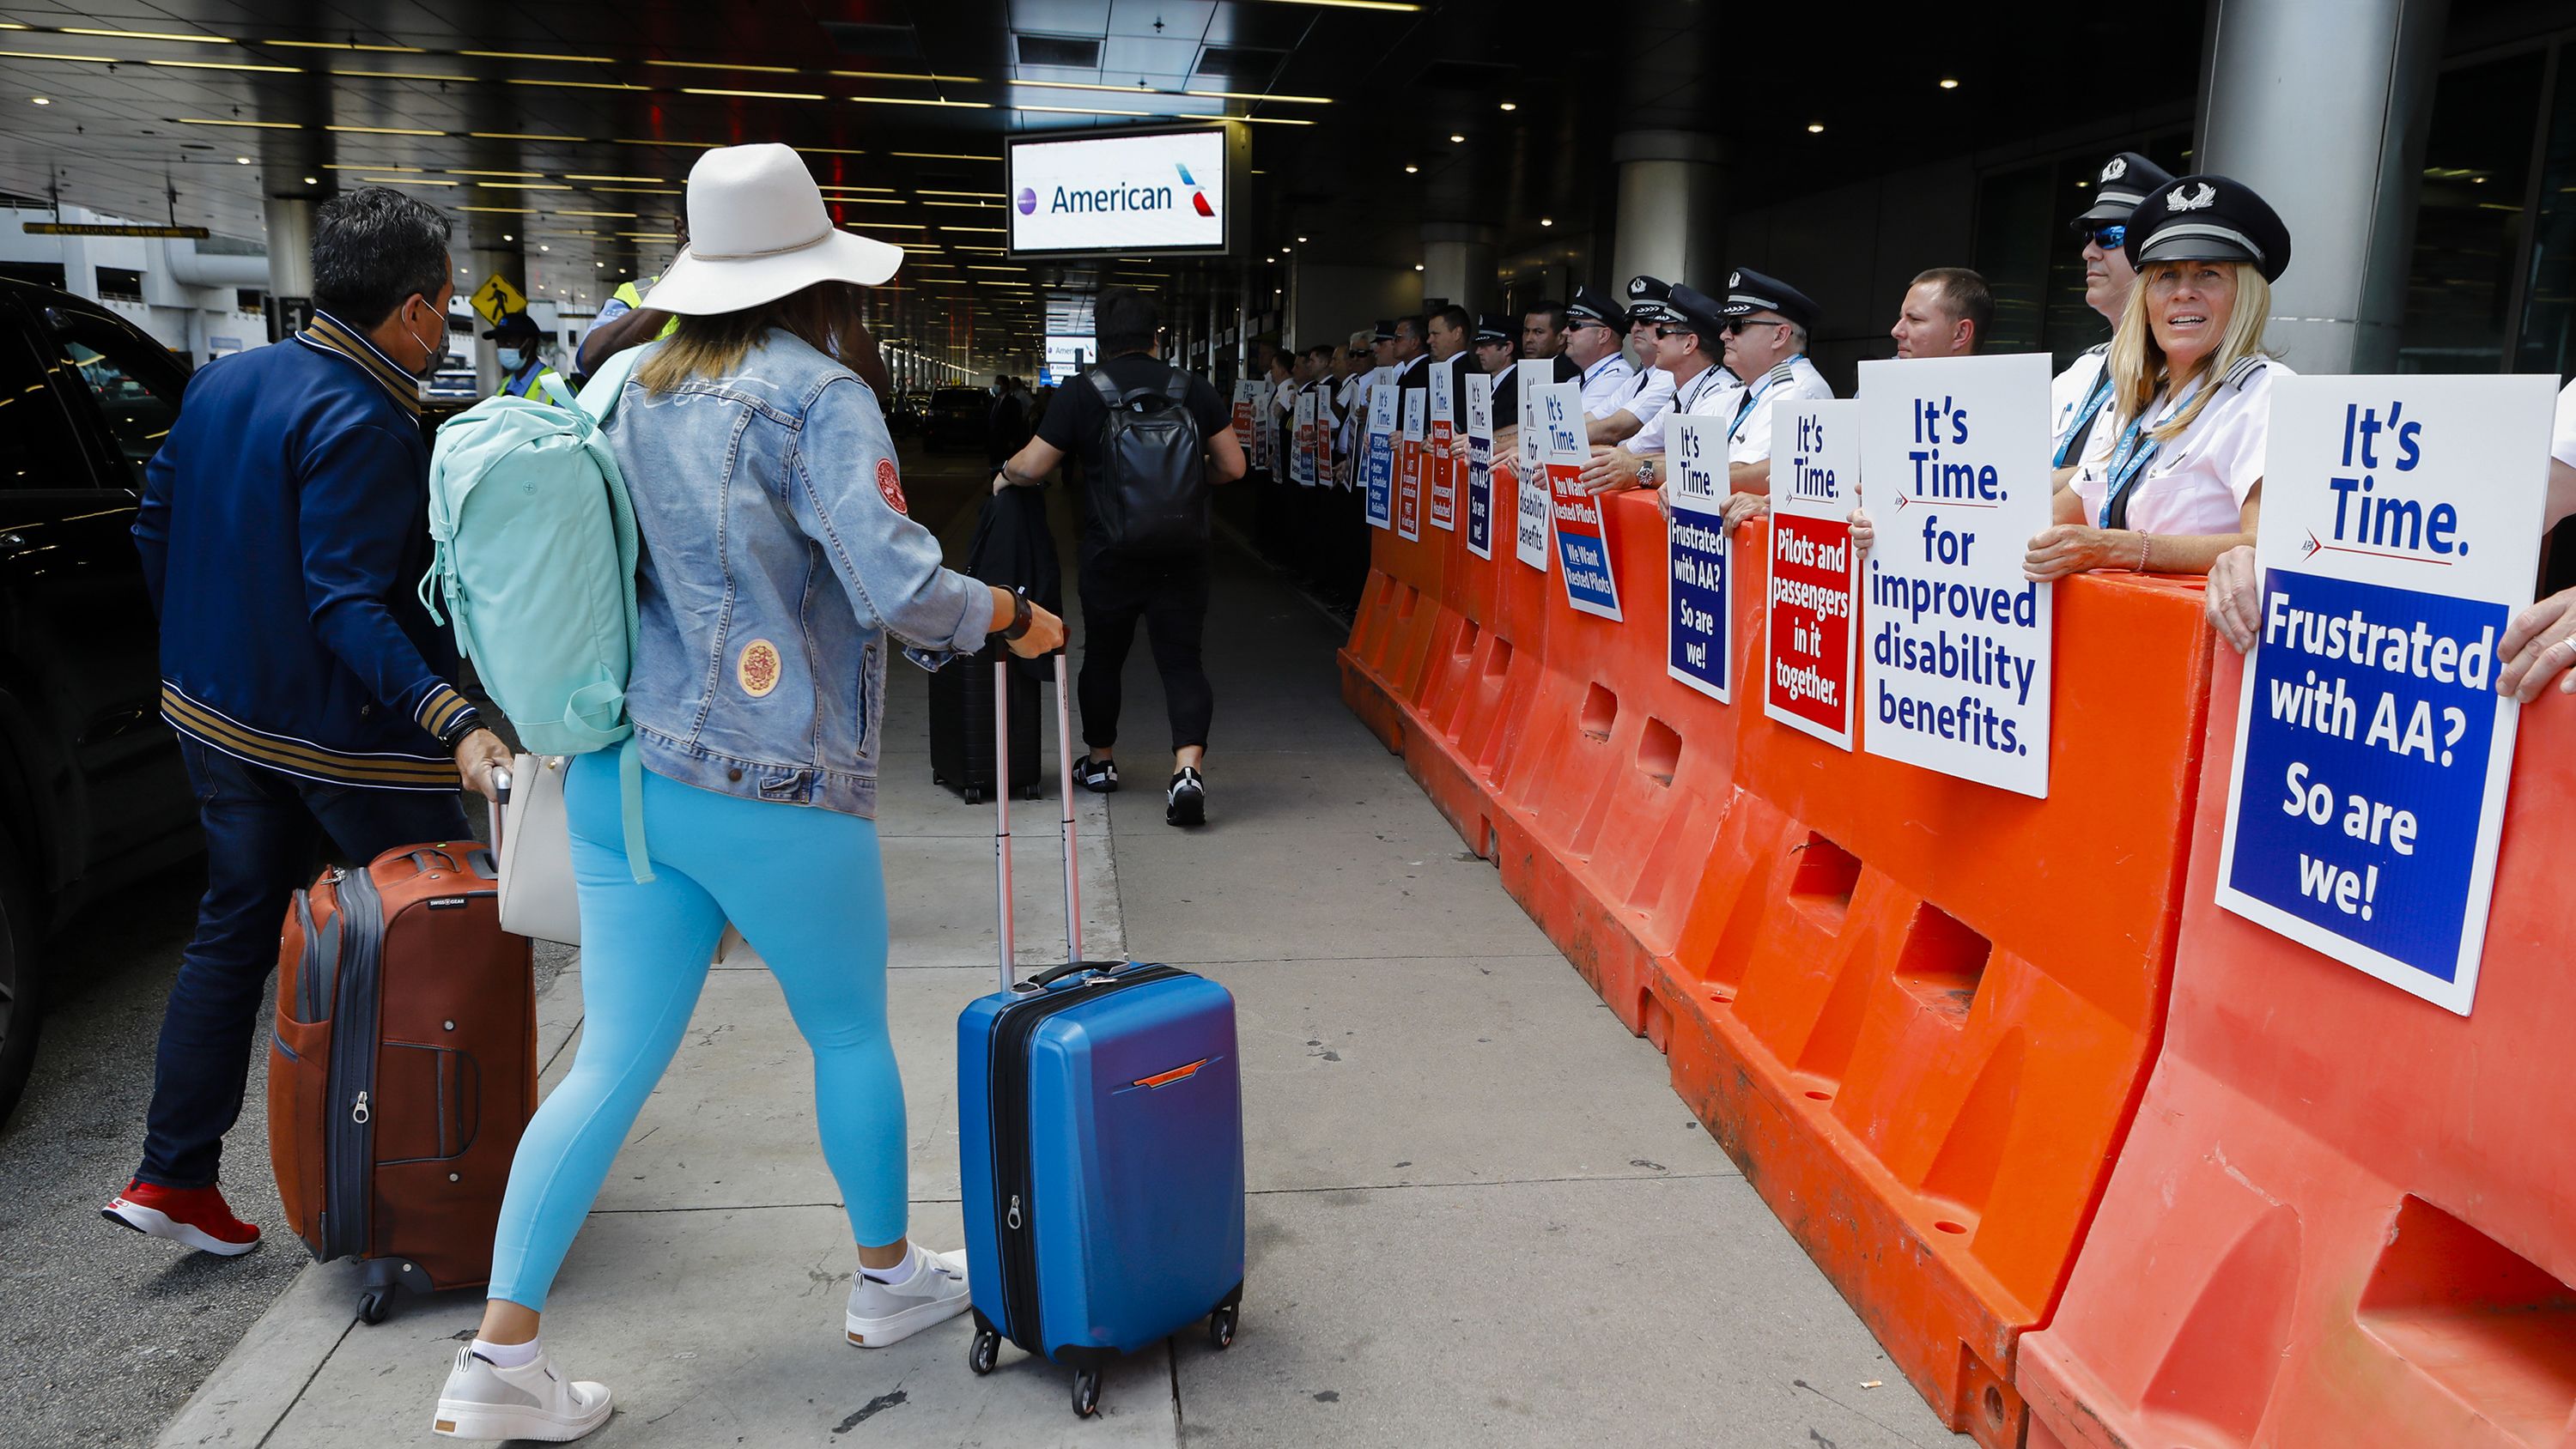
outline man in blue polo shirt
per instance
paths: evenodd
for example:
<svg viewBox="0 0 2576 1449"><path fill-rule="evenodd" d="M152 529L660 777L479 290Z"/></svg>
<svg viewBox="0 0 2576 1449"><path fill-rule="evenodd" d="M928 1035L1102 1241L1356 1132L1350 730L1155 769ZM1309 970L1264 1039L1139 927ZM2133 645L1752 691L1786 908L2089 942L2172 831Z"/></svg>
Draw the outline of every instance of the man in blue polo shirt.
<svg viewBox="0 0 2576 1449"><path fill-rule="evenodd" d="M508 752L451 684L459 659L413 592L427 564L426 476L419 384L443 356L452 286L447 223L434 209L386 188L365 188L319 208L313 247L315 322L288 342L215 360L192 377L177 422L151 464L134 531L161 626L162 716L175 728L206 833L209 885L165 1009L141 1168L102 1212L110 1221L222 1256L256 1248L260 1230L233 1217L216 1187L222 1140L240 1112L251 1045L289 896L313 868L322 835L361 864L397 845L464 837L459 777L489 794Z"/></svg>

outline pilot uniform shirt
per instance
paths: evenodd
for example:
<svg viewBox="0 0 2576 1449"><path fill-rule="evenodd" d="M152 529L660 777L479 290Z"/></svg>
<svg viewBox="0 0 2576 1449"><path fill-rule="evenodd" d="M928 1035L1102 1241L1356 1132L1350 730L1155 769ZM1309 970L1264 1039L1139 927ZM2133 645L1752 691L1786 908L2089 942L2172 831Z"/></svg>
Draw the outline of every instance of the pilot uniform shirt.
<svg viewBox="0 0 2576 1449"><path fill-rule="evenodd" d="M1637 456L1666 452L1666 428L1669 419L1678 414L1730 417L1735 393L1741 389L1731 372L1721 365L1712 364L1676 388L1669 406L1658 409L1622 446Z"/></svg>
<svg viewBox="0 0 2576 1449"><path fill-rule="evenodd" d="M1635 371L1623 354L1614 351L1611 355L1580 371L1581 400L1585 416L1591 419L1607 418L1621 407Z"/></svg>
<svg viewBox="0 0 2576 1449"><path fill-rule="evenodd" d="M1728 395L1734 404L1734 418L1728 433L1728 460L1730 465L1768 462L1771 457L1775 404L1781 401L1832 400L1834 395L1829 385L1805 354L1799 354L1775 366L1762 378Z"/></svg>
<svg viewBox="0 0 2576 1449"><path fill-rule="evenodd" d="M2116 409L2110 400L2106 342L2084 352L2051 382L2051 468L2079 466L2112 448L2118 431L2110 422ZM2068 436L2080 427L2082 434L2070 448Z"/></svg>
<svg viewBox="0 0 2576 1449"><path fill-rule="evenodd" d="M1672 404L1676 386L1672 373L1660 367L1649 367L1633 374L1621 392L1601 411L1586 416L1606 419L1623 410L1638 418L1641 424L1651 422Z"/></svg>
<svg viewBox="0 0 2576 1449"><path fill-rule="evenodd" d="M2185 434L2157 445L2129 490L2124 527L2151 534L2207 536L2242 532L2242 503L2263 476L2268 435L2270 391L2275 378L2295 375L2284 365L2256 355L2234 367ZM2083 503L2082 523L2104 528L2104 509L2130 424L2124 420L2111 432L2115 443L2099 457L2087 459L2072 484ZM2177 412L2185 400L2167 391L2151 402L2148 416L2157 423ZM2150 445L2142 429L2136 447Z"/></svg>

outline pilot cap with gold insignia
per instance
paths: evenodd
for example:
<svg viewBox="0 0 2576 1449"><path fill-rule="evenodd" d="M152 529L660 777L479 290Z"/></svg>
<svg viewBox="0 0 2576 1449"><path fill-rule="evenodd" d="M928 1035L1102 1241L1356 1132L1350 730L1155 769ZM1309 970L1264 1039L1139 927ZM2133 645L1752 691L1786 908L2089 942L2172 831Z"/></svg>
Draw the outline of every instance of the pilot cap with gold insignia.
<svg viewBox="0 0 2576 1449"><path fill-rule="evenodd" d="M2220 175L2192 175L2173 180L2145 195L2131 216L2123 249L2133 268L2142 269L2154 262L2197 260L2242 261L2253 265L2269 283L2284 273L2291 256L2291 236L2282 218L2250 187Z"/></svg>

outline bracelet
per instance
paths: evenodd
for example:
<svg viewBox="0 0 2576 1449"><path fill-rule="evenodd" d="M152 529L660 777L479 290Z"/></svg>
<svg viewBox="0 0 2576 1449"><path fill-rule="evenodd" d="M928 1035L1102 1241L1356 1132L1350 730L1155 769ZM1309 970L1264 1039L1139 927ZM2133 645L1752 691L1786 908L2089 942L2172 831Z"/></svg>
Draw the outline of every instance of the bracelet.
<svg viewBox="0 0 2576 1449"><path fill-rule="evenodd" d="M2149 571L2149 558L2151 543L2151 535L2142 530L2140 535L2141 539L2141 554L2139 563L2136 567L2135 572L2142 573Z"/></svg>
<svg viewBox="0 0 2576 1449"><path fill-rule="evenodd" d="M1014 611L1011 623L998 633L998 637L1005 641L1015 641L1025 636L1033 624L1032 607L1024 591L1015 591L1013 595Z"/></svg>

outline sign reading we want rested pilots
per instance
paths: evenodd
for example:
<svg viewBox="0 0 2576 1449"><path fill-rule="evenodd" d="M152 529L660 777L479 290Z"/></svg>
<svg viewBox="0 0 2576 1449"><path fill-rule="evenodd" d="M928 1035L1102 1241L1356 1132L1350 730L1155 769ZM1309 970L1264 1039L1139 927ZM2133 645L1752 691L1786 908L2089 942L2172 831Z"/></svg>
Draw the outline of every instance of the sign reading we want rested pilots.
<svg viewBox="0 0 2576 1449"><path fill-rule="evenodd" d="M1861 648L1865 752L2035 797L2048 795L2054 586L2023 578L2027 542L2050 523L2052 483L2048 468L2050 359L2042 353L1991 357L1865 361L1860 364L1860 447L1864 495L1877 535L1863 578L1867 632Z"/></svg>
<svg viewBox="0 0 2576 1449"><path fill-rule="evenodd" d="M2446 1009L2467 1016L2476 990L2520 707L2494 692L2500 642L2514 610L2532 599L2549 462L2555 377L2283 377L2274 384L2257 558L2262 580L2257 644L2245 665L2216 904Z"/></svg>

